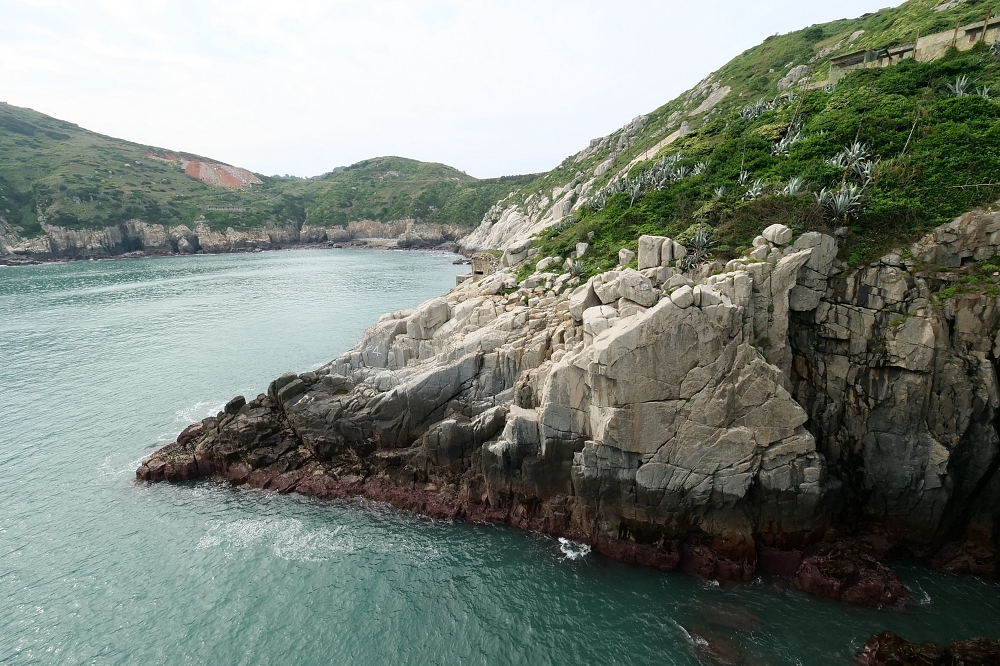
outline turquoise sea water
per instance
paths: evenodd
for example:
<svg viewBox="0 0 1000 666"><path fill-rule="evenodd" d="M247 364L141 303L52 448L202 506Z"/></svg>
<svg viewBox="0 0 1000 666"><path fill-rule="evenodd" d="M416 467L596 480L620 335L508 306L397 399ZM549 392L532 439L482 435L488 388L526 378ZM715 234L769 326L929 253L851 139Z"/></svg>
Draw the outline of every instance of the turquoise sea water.
<svg viewBox="0 0 1000 666"><path fill-rule="evenodd" d="M134 485L134 469L153 446L173 439L184 426L218 410L234 394L256 395L282 371L312 369L352 346L362 330L384 312L409 307L446 290L461 271L446 254L339 250L318 250L0 268L0 664L808 664L847 664L868 635L889 628L911 640L944 642L979 634L1000 638L1000 585L899 565L914 600L905 610L878 612L807 597L775 581L721 588L684 576L621 565L554 540L505 528L433 521L365 501L322 502L209 483Z"/></svg>

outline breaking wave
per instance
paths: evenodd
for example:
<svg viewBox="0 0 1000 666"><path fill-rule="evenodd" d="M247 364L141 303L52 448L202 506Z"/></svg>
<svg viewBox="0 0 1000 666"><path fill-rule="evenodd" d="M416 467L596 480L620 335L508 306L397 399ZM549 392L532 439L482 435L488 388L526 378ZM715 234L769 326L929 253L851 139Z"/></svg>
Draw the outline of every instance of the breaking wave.
<svg viewBox="0 0 1000 666"><path fill-rule="evenodd" d="M591 546L575 542L565 538L558 538L560 551L563 553L565 559L573 561L581 559L591 552Z"/></svg>

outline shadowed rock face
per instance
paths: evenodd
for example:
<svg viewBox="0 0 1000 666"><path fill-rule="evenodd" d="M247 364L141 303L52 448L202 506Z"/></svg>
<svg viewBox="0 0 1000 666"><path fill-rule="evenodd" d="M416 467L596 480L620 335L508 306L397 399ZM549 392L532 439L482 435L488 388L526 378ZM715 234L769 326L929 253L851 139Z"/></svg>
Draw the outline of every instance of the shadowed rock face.
<svg viewBox="0 0 1000 666"><path fill-rule="evenodd" d="M729 262L722 274L679 275L669 263L638 272L628 269L599 275L583 284L568 275L537 273L518 288L510 270L464 284L418 308L384 315L354 349L315 372L283 375L264 394L193 426L139 467L138 478L155 481L219 475L235 483L325 497L363 495L433 515L495 521L585 541L615 558L721 579L748 580L759 571L794 575L801 589L869 605L892 604L904 594L901 583L873 557L900 546L925 557L947 554L947 562L984 572L995 546L990 499L996 491L996 433L992 420L997 404L991 345L978 337L996 332L992 305L965 310L914 304L898 284L918 295L934 287L916 276L886 278L882 264L829 282L837 247L833 238L810 232L793 241L779 229L756 244L770 259ZM905 322L865 326L850 317L888 318L871 298L887 298L890 291L907 304ZM877 550L871 540L836 541L849 534L880 534ZM969 338L944 333L960 317ZM639 246L663 246L665 239L644 239ZM882 391L875 400L858 387ZM969 550L973 534L984 551Z"/></svg>
<svg viewBox="0 0 1000 666"><path fill-rule="evenodd" d="M983 638L975 638L956 642L946 647L927 642L920 644L910 643L889 631L870 637L857 658L858 663L867 666L994 666L1000 663L1000 641Z"/></svg>
<svg viewBox="0 0 1000 666"><path fill-rule="evenodd" d="M937 294L952 283L940 268L955 268L995 256L1000 240L1000 214L970 213L930 234L912 247L910 259L894 254L849 275L830 279L826 294L815 310L794 313L789 336L794 356L790 377L793 395L809 411L809 426L832 473L846 483L848 512L860 522L878 524L892 542L955 572L995 575L996 522L1000 498L1000 443L997 436L998 391L996 365L1000 351L995 344L1000 317L996 298L975 292L948 297Z"/></svg>

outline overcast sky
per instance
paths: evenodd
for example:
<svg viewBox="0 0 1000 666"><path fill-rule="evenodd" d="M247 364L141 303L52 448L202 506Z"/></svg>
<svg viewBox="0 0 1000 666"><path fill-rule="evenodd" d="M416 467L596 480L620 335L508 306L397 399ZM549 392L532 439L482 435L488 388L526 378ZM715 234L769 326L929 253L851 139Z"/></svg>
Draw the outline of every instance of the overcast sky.
<svg viewBox="0 0 1000 666"><path fill-rule="evenodd" d="M370 157L390 154L449 164L478 177L546 171L589 143L668 101L766 36L875 10L892 0L573 0L237 0L0 0L0 101L31 108L105 134L147 144L197 153L267 174L316 175Z"/></svg>

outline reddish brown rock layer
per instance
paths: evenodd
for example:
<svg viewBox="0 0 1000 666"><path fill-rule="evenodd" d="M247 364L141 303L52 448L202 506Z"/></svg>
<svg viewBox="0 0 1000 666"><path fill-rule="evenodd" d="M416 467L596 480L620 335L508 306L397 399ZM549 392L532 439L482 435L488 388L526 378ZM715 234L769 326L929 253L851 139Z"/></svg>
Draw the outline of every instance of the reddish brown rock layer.
<svg viewBox="0 0 1000 666"><path fill-rule="evenodd" d="M928 642L917 644L906 641L894 633L887 631L871 637L857 656L857 661L864 666L993 666L1000 664L1000 641L981 637L956 642L947 647Z"/></svg>
<svg viewBox="0 0 1000 666"><path fill-rule="evenodd" d="M289 425L273 399L262 395L248 404L241 397L228 403L224 412L187 427L174 442L150 457L136 472L138 480L179 482L208 477L281 493L297 493L323 499L363 497L435 518L507 524L516 528L569 538L590 545L595 551L616 560L670 571L679 570L702 578L746 583L761 573L795 576L795 586L807 592L870 606L892 605L905 595L902 584L889 569L864 552L866 545L860 542L842 542L808 554L719 537L691 534L683 538L655 538L636 532L611 539L594 529L592 511L577 497L558 495L544 501L497 490L472 469L452 470L428 466L413 449L338 448L320 460Z"/></svg>

